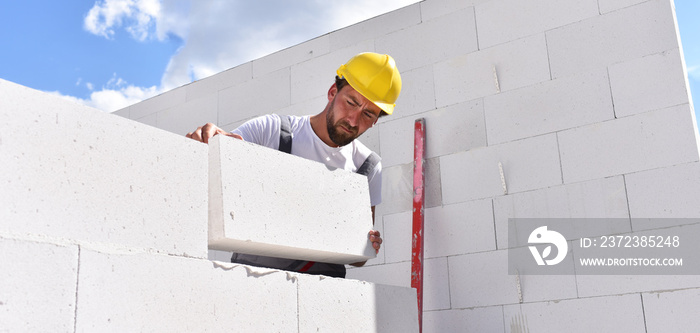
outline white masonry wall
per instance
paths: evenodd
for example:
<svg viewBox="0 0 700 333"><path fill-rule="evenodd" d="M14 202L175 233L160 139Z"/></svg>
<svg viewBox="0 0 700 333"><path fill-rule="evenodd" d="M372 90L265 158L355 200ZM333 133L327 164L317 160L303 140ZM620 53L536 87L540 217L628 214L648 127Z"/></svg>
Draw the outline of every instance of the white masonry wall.
<svg viewBox="0 0 700 333"><path fill-rule="evenodd" d="M426 0L269 55L116 112L120 115L182 135L209 121L230 130L253 116L274 112L281 114L313 114L321 111L336 68L356 53L366 51L386 52L395 57L405 84L395 114L383 119L360 139L382 156L384 168L383 203L377 207L376 225L386 240L378 256L364 267L349 269L348 277L399 286L410 286L410 249L413 123L416 118L426 118L427 167L424 332L468 331L485 332L653 332L688 331L700 326L700 319L692 312L700 303L700 279L696 276L520 276L507 274L507 219L517 217L700 217L700 164L698 137L671 0ZM503 166L507 191L504 195L498 164Z"/></svg>
<svg viewBox="0 0 700 333"><path fill-rule="evenodd" d="M254 332L419 332L414 289L347 279L326 278L208 260L208 146L169 132L83 106L0 79L0 253L0 332ZM366 225L359 236L361 245L366 246ZM239 156L254 162L255 153Z"/></svg>

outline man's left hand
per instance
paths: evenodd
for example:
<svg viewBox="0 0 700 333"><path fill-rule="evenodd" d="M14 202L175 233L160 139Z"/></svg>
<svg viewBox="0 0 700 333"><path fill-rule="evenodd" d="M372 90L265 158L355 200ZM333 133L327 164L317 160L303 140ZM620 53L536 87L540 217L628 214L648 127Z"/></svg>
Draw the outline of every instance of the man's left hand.
<svg viewBox="0 0 700 333"><path fill-rule="evenodd" d="M380 232L376 230L371 230L369 233L369 239L372 244L373 247L376 251L378 253L382 243L382 239L380 236Z"/></svg>

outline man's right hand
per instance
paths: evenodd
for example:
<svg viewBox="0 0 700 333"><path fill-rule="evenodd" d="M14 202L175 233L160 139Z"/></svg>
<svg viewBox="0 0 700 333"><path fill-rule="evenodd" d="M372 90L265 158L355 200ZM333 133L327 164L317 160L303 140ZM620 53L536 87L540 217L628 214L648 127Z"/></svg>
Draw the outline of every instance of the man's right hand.
<svg viewBox="0 0 700 333"><path fill-rule="evenodd" d="M240 135L228 132L218 127L212 123L208 123L203 126L198 127L195 131L190 133L186 134L186 137L208 144L209 139L214 136L219 134L243 140Z"/></svg>

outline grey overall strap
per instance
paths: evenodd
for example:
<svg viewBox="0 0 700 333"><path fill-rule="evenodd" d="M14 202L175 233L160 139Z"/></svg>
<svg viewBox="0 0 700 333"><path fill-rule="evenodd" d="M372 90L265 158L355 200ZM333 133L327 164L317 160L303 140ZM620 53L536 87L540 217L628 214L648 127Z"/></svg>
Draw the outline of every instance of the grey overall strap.
<svg viewBox="0 0 700 333"><path fill-rule="evenodd" d="M355 172L357 173L366 176L368 176L370 172L374 169L379 162L380 160L379 156L376 153L372 152L366 159L359 169Z"/></svg>
<svg viewBox="0 0 700 333"><path fill-rule="evenodd" d="M288 116L279 116L281 121L280 130L280 135L279 150L286 153L291 154L292 144L291 124Z"/></svg>

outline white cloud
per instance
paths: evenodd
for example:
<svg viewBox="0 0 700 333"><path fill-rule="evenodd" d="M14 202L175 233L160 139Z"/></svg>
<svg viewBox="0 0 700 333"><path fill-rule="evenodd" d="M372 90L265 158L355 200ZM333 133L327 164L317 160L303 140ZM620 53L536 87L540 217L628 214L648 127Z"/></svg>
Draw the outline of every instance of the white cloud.
<svg viewBox="0 0 700 333"><path fill-rule="evenodd" d="M128 87L141 92L136 93L124 87L125 83L113 77L101 91L93 92L87 103L107 111L130 101L138 102L137 96L151 96L228 69L243 63L311 39L326 33L416 2L418 0L388 0L382 1L370 0L340 1L304 0L293 1L281 0L265 0L259 1L237 0L222 1L208 0L105 0L97 1L85 17L84 26L87 31L109 39L114 38L115 30L123 27L135 39L142 41L149 39L164 40L170 36L178 36L184 43L171 58L167 67L161 78L161 86L148 88Z"/></svg>
<svg viewBox="0 0 700 333"><path fill-rule="evenodd" d="M127 84L124 80L114 75L107 85L99 91L93 91L88 99L83 99L63 94L57 91L48 93L59 96L65 99L92 107L108 112L112 112L134 104L143 100L160 94L162 90L155 86L149 87L139 87ZM94 87L90 82L85 85L92 91Z"/></svg>
<svg viewBox="0 0 700 333"><path fill-rule="evenodd" d="M84 28L88 31L96 35L111 39L115 33L115 29L119 28L125 23L125 29L134 38L141 41L145 40L149 37L152 26L154 27L160 13L160 0L104 0L96 3L88 12L84 20Z"/></svg>

